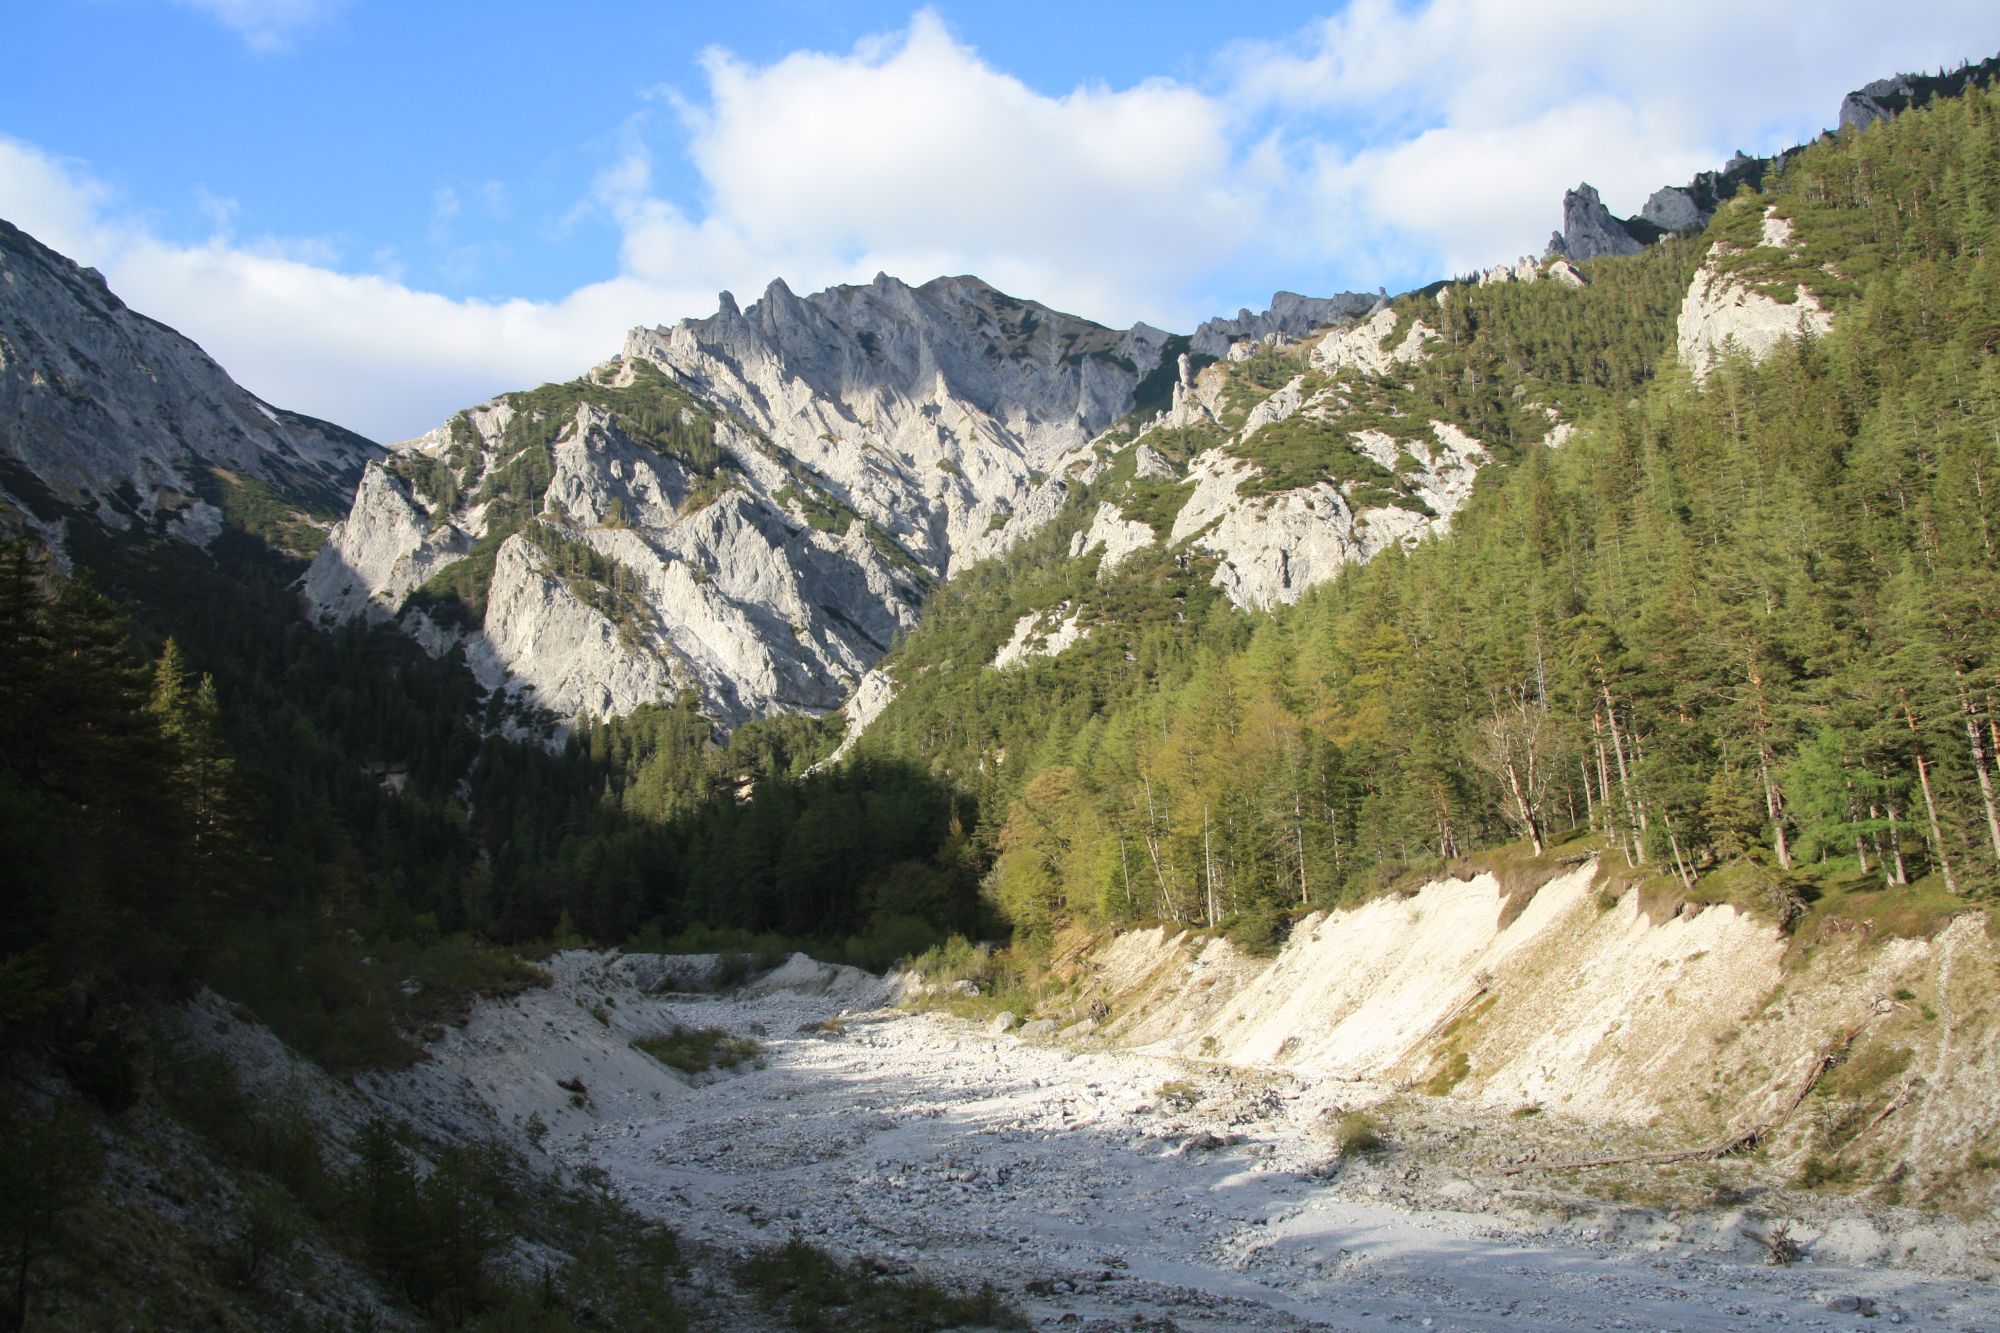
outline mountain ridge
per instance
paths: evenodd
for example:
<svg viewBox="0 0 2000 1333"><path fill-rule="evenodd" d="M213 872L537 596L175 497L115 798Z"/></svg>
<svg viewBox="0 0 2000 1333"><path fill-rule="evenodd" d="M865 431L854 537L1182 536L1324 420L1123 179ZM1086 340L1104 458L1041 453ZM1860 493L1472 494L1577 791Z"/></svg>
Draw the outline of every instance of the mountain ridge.
<svg viewBox="0 0 2000 1333"><path fill-rule="evenodd" d="M1587 181L1564 195L1564 226L1552 234L1543 259L1565 257L1573 260L1630 254L1668 234L1693 232L1705 227L1720 206L1744 187L1757 189L1767 174L1804 149L1799 145L1767 157L1753 157L1738 151L1719 169L1698 172L1686 185L1668 185L1655 190L1638 213L1623 219L1613 216ZM2000 77L2000 55L1934 75L1900 74L1878 79L1843 96L1832 133L1862 130L1940 98L1955 97Z"/></svg>
<svg viewBox="0 0 2000 1333"><path fill-rule="evenodd" d="M0 221L0 497L60 548L60 526L68 512L82 512L114 531L137 528L205 546L222 530L224 509L243 502L246 482L301 518L330 510L352 492L364 462L381 454L381 447L341 427L274 407L240 387L193 340L127 306L93 269L82 268L8 222Z"/></svg>

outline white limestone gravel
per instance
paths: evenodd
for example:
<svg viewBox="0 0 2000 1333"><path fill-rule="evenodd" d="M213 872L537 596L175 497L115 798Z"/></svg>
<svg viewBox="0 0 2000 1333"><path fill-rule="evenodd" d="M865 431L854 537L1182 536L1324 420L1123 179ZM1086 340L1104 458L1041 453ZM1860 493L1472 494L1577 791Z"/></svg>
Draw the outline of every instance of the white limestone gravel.
<svg viewBox="0 0 2000 1333"><path fill-rule="evenodd" d="M1807 1256L1792 1267L1768 1267L1755 1235L1785 1219L1736 1208L1680 1210L1561 1201L1502 1177L1499 1168L1556 1128L1546 1116L1530 1125L1437 1098L1387 1102L1389 1152L1344 1163L1326 1127L1334 1110L1388 1097L1383 1087L1187 1062L1169 1055L1031 1041L939 1014L891 1010L885 984L798 958L761 988L722 997L645 994L613 957L572 952L551 960L556 982L547 992L480 1006L470 1026L433 1051L505 1126L542 1116L548 1159L569 1168L599 1168L625 1200L703 1245L732 1251L801 1235L838 1253L924 1271L956 1285L997 1284L1043 1328L1478 1330L1845 1328L1888 1323L1935 1329L2000 1329L2000 1293L1978 1280L1833 1261L1882 1248L1863 1219L1797 1218ZM688 1080L630 1051L629 1038L675 1021L760 1037L764 1064L737 1075ZM568 1071L585 1079L590 1101L578 1108L554 1084Z"/></svg>

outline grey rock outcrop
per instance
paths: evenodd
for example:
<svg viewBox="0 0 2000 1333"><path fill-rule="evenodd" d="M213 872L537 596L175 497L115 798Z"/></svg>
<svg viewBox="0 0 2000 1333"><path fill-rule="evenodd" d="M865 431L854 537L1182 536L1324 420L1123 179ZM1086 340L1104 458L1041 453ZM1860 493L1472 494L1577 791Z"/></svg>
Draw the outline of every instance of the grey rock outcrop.
<svg viewBox="0 0 2000 1333"><path fill-rule="evenodd" d="M531 520L510 536L498 530L490 501L446 505L380 465L370 468L348 518L336 528L304 578L305 601L322 625L362 616L396 620L434 652L461 642L481 683L563 718L615 715L692 690L724 725L776 710L822 711L839 705L859 675L913 622L923 583L909 570L896 568L860 523L838 534L795 519L746 472L703 495L696 472L635 440L615 414L586 403L564 424L550 453L552 474ZM417 594L431 578L477 553L482 540L495 547L477 621L461 606L445 617ZM479 434L486 474L506 466L504 426L495 437ZM435 461L429 450L451 448L447 429L411 443L404 457ZM489 410L462 418L492 425L505 415Z"/></svg>
<svg viewBox="0 0 2000 1333"><path fill-rule="evenodd" d="M1719 207L1745 186L1756 189L1767 174L1803 149L1795 146L1771 157L1754 157L1739 151L1719 170L1699 172L1685 185L1669 185L1654 191L1636 216L1621 220L1611 215L1588 184L1565 195L1563 228L1552 236L1544 257L1565 256L1573 260L1634 253L1662 235L1691 233L1703 230ZM1984 61L1934 75L1901 74L1874 81L1846 95L1838 110L1838 127L1843 130L1861 130L1939 97L1960 96L1968 87L1985 86L2000 76L2000 55Z"/></svg>
<svg viewBox="0 0 2000 1333"><path fill-rule="evenodd" d="M1402 338L1391 347L1389 342L1397 323L1396 313L1385 305L1368 319L1349 328L1328 333L1310 352L1310 363L1317 370L1333 375L1350 368L1375 376L1387 375L1398 366L1411 363L1423 356L1426 344L1438 336L1419 319L1412 322Z"/></svg>
<svg viewBox="0 0 2000 1333"><path fill-rule="evenodd" d="M1668 186L1655 191L1642 208L1640 216L1663 231L1676 232L1697 230L1707 222L1709 213L1696 202L1693 192L1688 187Z"/></svg>
<svg viewBox="0 0 2000 1333"><path fill-rule="evenodd" d="M1965 65L1958 70L1935 75L1901 74L1873 81L1846 95L1840 106L1838 124L1841 130L1859 130L1892 118L1906 110L1925 105L1934 98L1958 96L1969 86L1984 86L2000 74L2000 55L1975 64Z"/></svg>
<svg viewBox="0 0 2000 1333"><path fill-rule="evenodd" d="M1213 582L1239 607L1259 610L1296 601L1311 587L1391 546L1408 545L1444 527L1469 498L1478 471L1492 459L1483 444L1452 422L1429 421L1397 438L1359 423L1352 413L1427 357L1437 334L1417 318L1404 322L1386 303L1364 319L1324 335L1305 356L1309 370L1286 381L1243 410L1240 423L1222 442L1193 456L1183 475L1139 438L1135 475L1179 479L1183 486L1164 545L1205 552L1217 562ZM1272 491L1256 458L1259 437L1281 423L1332 436L1324 446L1330 453L1349 448L1360 460L1354 474L1373 473L1371 482L1323 480ZM1106 501L1071 542L1071 556L1084 556L1101 543L1107 553L1098 574L1155 539L1152 529ZM1176 396L1176 411L1162 417L1158 426L1223 428L1225 366L1206 368ZM1021 618L1011 659L1073 621L1077 612L1066 605Z"/></svg>
<svg viewBox="0 0 2000 1333"><path fill-rule="evenodd" d="M1575 262L1599 257L1637 254L1644 248L1644 242L1606 208L1595 188L1586 182L1565 194L1562 229L1552 235L1544 257L1565 257Z"/></svg>
<svg viewBox="0 0 2000 1333"><path fill-rule="evenodd" d="M1324 298L1305 297L1289 291L1274 292L1269 309L1255 314L1245 307L1233 318L1218 317L1202 322L1190 339L1190 352L1218 359L1227 356L1233 343L1257 341L1274 334L1291 339L1366 312L1380 299L1379 294L1340 293Z"/></svg>
<svg viewBox="0 0 2000 1333"><path fill-rule="evenodd" d="M777 281L745 312L727 305L713 317L630 334L623 355L659 364L678 383L720 406L787 456L825 478L844 503L883 528L937 577L1003 548L1026 528L1008 531L1018 510L1035 510L1067 493L1058 480L1091 440L1131 408L1139 381L1158 366L1170 335L1142 324L1122 333L1007 296L973 277L941 278L917 287L880 275L871 285L834 288L803 299Z"/></svg>
<svg viewBox="0 0 2000 1333"><path fill-rule="evenodd" d="M1088 531L1077 533L1072 540L1070 551L1072 558L1078 558L1094 550L1103 550L1097 572L1100 579L1108 577L1134 553L1156 543L1156 536L1150 524L1125 518L1116 505L1100 501Z"/></svg>
<svg viewBox="0 0 2000 1333"><path fill-rule="evenodd" d="M1240 489L1257 475L1256 465L1217 449L1196 458L1190 471L1194 491L1176 516L1169 544L1189 541L1213 554L1219 562L1213 582L1240 608L1261 610L1297 602L1308 589L1336 575L1343 566L1368 560L1390 546L1407 545L1443 528L1469 498L1478 472L1491 458L1482 444L1451 423L1432 422L1430 442L1416 447L1422 470L1411 478L1414 506L1358 502L1350 492L1328 481L1267 496L1242 494ZM1360 431L1353 438L1360 451L1385 468L1394 468L1409 447L1377 431Z"/></svg>
<svg viewBox="0 0 2000 1333"><path fill-rule="evenodd" d="M992 663L995 668L1004 669L1023 664L1031 658L1040 656L1055 657L1089 635L1089 626L1082 623L1080 611L1072 602L1065 600L1049 610L1028 613L1018 620L1008 641L999 647Z"/></svg>
<svg viewBox="0 0 2000 1333"><path fill-rule="evenodd" d="M256 484L303 508L333 511L351 494L365 461L381 452L371 441L327 423L275 408L237 385L193 341L124 305L95 270L80 267L11 224L0 220L0 503L54 537L65 519L79 516L111 530L159 533L205 546L222 528L219 502L231 486Z"/></svg>

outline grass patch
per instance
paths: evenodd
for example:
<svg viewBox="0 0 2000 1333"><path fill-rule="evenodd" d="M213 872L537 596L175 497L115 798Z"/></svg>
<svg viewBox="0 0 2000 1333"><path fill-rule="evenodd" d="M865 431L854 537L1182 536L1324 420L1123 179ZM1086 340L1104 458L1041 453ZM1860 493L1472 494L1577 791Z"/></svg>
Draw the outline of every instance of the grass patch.
<svg viewBox="0 0 2000 1333"><path fill-rule="evenodd" d="M671 1068L692 1076L713 1070L732 1071L747 1063L759 1062L762 1051L761 1044L753 1038L733 1036L720 1028L690 1028L676 1024L669 1033L632 1040L632 1046Z"/></svg>
<svg viewBox="0 0 2000 1333"><path fill-rule="evenodd" d="M223 513L225 523L259 538L272 548L297 558L310 559L324 542L329 524L325 515L315 512L313 508L285 497L257 479L240 476L215 467L211 470L216 482L213 498Z"/></svg>
<svg viewBox="0 0 2000 1333"><path fill-rule="evenodd" d="M1444 1063L1422 1084L1421 1089L1427 1096L1441 1097L1447 1095L1470 1074L1469 1056L1464 1051L1454 1051Z"/></svg>
<svg viewBox="0 0 2000 1333"><path fill-rule="evenodd" d="M1824 1158L1815 1154L1806 1158L1795 1180L1797 1186L1804 1189L1817 1189L1848 1184L1856 1179L1859 1170L1854 1163L1834 1157Z"/></svg>
<svg viewBox="0 0 2000 1333"><path fill-rule="evenodd" d="M732 1274L766 1310L778 1314L789 1328L805 1333L902 1333L906 1330L936 1331L971 1326L1015 1330L1031 1327L1026 1318L988 1283L971 1294L958 1294L922 1276L887 1276L861 1261L845 1262L796 1235L783 1245L750 1255L737 1264Z"/></svg>
<svg viewBox="0 0 2000 1333"><path fill-rule="evenodd" d="M1794 928L1800 939L1820 939L1829 927L1837 930L1852 926L1866 926L1873 936L1919 939L1932 938L1961 913L1979 908L1979 904L1946 891L1940 877L1929 876L1904 886L1886 886L1875 876L1836 875L1823 878L1815 883L1815 896Z"/></svg>
<svg viewBox="0 0 2000 1333"><path fill-rule="evenodd" d="M1907 1070L1915 1054L1910 1047L1877 1042L1866 1047L1842 1061L1827 1073L1816 1090L1827 1096L1865 1098L1873 1096Z"/></svg>
<svg viewBox="0 0 2000 1333"><path fill-rule="evenodd" d="M923 977L926 993L917 1002L920 1007L943 1009L961 1018L987 1020L1005 1010L1028 1016L1042 1011L1049 996L1059 988L1059 982L1031 952L1019 945L998 951L987 944L974 944L957 935L912 957L907 966Z"/></svg>
<svg viewBox="0 0 2000 1333"><path fill-rule="evenodd" d="M1350 1110L1343 1113L1335 1120L1333 1138L1344 1156L1359 1156L1379 1153L1386 1148L1382 1125L1376 1117L1364 1111Z"/></svg>

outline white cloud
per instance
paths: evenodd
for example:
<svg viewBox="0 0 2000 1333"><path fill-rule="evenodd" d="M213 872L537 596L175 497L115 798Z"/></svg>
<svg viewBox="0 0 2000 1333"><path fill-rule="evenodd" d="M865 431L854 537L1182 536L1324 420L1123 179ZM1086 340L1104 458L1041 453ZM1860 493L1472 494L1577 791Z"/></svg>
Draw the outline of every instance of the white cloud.
<svg viewBox="0 0 2000 1333"><path fill-rule="evenodd" d="M174 0L179 4L205 13L236 33L250 49L261 54L281 53L292 49L300 35L328 20L349 4L351 0Z"/></svg>
<svg viewBox="0 0 2000 1333"><path fill-rule="evenodd" d="M696 219L652 196L648 151L637 145L599 184L599 196L625 227L625 264L634 274L673 281L699 269L755 290L778 274L802 290L886 271L915 280L970 270L1006 288L1074 309L1168 316L1183 275L1204 256L1231 254L1251 237L1263 208L1262 188L1235 160L1231 113L1221 101L1162 80L1119 91L1089 87L1051 98L986 65L927 12L918 14L899 41L867 43L850 54L795 53L767 67L752 67L719 50L704 57L710 92L703 106L681 108L688 149L705 189L705 214Z"/></svg>
<svg viewBox="0 0 2000 1333"><path fill-rule="evenodd" d="M623 329L705 304L709 294L624 277L584 287L557 302L456 300L412 288L389 276L338 272L336 250L313 238L233 240L221 233L200 245L171 244L123 216L112 193L73 163L60 162L26 144L0 138L0 214L77 262L100 267L124 301L193 337L239 382L275 404L324 417L380 439L402 438L431 427L454 410L502 391L574 375L616 351Z"/></svg>
<svg viewBox="0 0 2000 1333"><path fill-rule="evenodd" d="M1229 102L1274 122L1313 208L1295 224L1317 254L1339 258L1360 279L1357 261L1413 281L1492 262L1540 245L1559 222L1561 191L1587 178L1616 213L1634 213L1653 190L1722 163L1735 148L1769 154L1831 126L1841 93L1895 70L1932 69L1992 53L2000 42L2000 19L1988 0L1935 0L1921 17L1867 0L1825 0L1804 14L1796 6L1740 0L1683 0L1669 7L1609 6L1595 0L1436 0L1416 5L1357 0L1282 43L1240 43L1224 54Z"/></svg>

